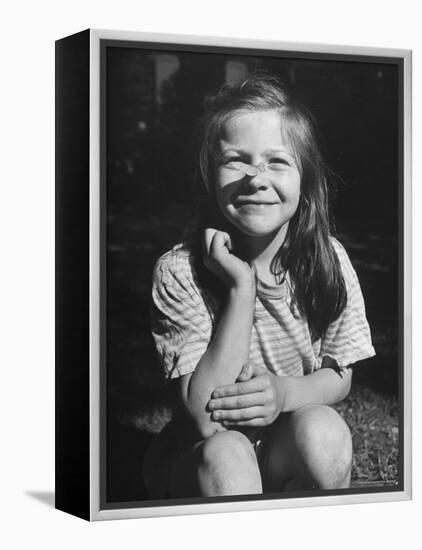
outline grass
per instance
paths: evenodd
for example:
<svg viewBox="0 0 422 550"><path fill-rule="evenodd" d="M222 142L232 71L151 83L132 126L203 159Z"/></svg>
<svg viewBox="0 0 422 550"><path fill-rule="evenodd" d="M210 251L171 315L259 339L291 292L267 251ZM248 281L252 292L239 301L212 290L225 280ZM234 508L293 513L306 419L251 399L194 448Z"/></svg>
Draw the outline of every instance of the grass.
<svg viewBox="0 0 422 550"><path fill-rule="evenodd" d="M353 454L352 485L386 485L398 483L399 459L399 447L398 406L396 397L378 393L368 388L356 385L344 401L334 407L341 414L351 429L353 441Z"/></svg>
<svg viewBox="0 0 422 550"><path fill-rule="evenodd" d="M346 399L334 407L343 417L351 429L353 441L353 447L352 486L375 485L389 485L398 483L398 438L399 434L397 397L376 392L366 387L355 385ZM166 407L161 406L153 409L148 413L137 416L133 423L138 430L156 435L171 418L171 411Z"/></svg>

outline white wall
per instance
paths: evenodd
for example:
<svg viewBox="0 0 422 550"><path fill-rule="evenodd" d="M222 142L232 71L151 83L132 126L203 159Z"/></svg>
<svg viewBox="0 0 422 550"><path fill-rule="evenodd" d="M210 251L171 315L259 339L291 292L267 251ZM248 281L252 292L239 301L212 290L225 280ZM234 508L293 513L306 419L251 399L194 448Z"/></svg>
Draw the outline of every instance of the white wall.
<svg viewBox="0 0 422 550"><path fill-rule="evenodd" d="M421 102L421 32L415 2L404 0L397 2L358 0L349 1L259 0L254 2L221 0L196 1L180 0L102 2L98 0L59 2L40 1L7 3L2 7L0 111L1 147L0 212L0 289L1 333L0 360L3 381L0 387L1 513L0 544L5 548L83 548L94 544L102 548L128 547L229 549L232 545L241 548L335 548L348 549L380 547L384 550L401 547L409 537L420 541L420 520L422 516L420 467L414 470L414 502L217 515L99 523L91 525L54 510L27 493L51 493L54 485L53 411L54 325L54 255L54 40L88 27L143 31L247 37L266 39L403 48L414 48L414 99ZM416 157L414 171L415 305L420 305L421 254L416 251L421 225L420 163ZM421 329L420 310L415 312L414 344L415 397L422 390L418 338ZM415 399L414 464L421 464L421 399ZM415 153L421 149L420 104L415 105Z"/></svg>

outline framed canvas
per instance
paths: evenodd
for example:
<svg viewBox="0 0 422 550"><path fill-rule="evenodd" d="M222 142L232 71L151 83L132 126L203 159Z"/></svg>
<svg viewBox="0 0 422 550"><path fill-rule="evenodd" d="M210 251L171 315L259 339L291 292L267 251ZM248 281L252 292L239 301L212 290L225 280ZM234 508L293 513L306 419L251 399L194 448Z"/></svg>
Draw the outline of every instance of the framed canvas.
<svg viewBox="0 0 422 550"><path fill-rule="evenodd" d="M411 499L411 51L97 30L91 29L56 41L56 507L87 520L96 520ZM258 243L257 228L273 222L273 207L281 210L265 236L292 226L299 208L309 207L304 188L317 161L326 174L317 181L330 186L331 223L323 227L322 203L315 203L313 233L331 232L336 241L320 238L327 250L338 250L336 293L344 279L345 300L314 338L311 303L306 302L312 272L291 261L276 286L286 285L292 297L290 327L267 307L268 323L278 323L274 336L258 332L258 301L253 302L248 337L244 337L246 298L232 310L233 281L254 273L258 300L261 276L259 259L241 262L225 236L233 230ZM311 142L313 162L305 154L307 134L295 129L278 133L282 108L259 104L265 94L254 94L255 108L241 104L237 94L219 112L218 153L211 153L211 133L204 138L204 105L248 85L287 91L312 127L318 127L319 149ZM189 305L189 292L172 297L171 292L158 304L157 277L178 277L187 229L200 241L208 229L206 201L213 195L229 232L216 228L200 253L183 256L199 303ZM223 400L235 394L213 394L221 386L253 396L250 383L259 379L274 385L274 415L241 426L237 408ZM220 363L202 359L218 346L225 341L229 371L250 346L249 368L205 387L214 403L201 402L198 411L183 388L184 380L201 393L198 372L217 372ZM342 334L342 345L363 350L341 363L333 351L323 354L325 338L344 310L361 316L367 344L361 344L354 325ZM353 451L346 455L347 441L327 440L322 419L304 440L293 430L305 409L348 427ZM208 311L206 283L197 282L196 261L224 288L210 314L207 331L198 339L201 310ZM236 155L208 168L213 190L204 191L204 155L215 160L229 143ZM301 450L310 437L322 449L338 448L341 455L312 455L307 463ZM231 471L222 487L203 465L211 457ZM296 250L291 243L304 241L300 223L286 233L280 250ZM224 177L239 174L236 200L224 201ZM291 157L269 157L262 149L271 135ZM329 256L318 267L310 247L303 252L306 263L331 274ZM243 273L231 271L215 249L218 243ZM295 335L306 326L312 362ZM180 367L190 345L193 350L192 368ZM348 282L340 254L355 280L356 296ZM174 272L158 258L178 257ZM204 470L214 486L209 491L199 477ZM230 421L219 422L215 407L235 412L222 414ZM237 483L238 472L247 472L244 490ZM343 482L337 479L341 460L345 461ZM291 353L297 359L290 372L286 367ZM328 382L313 383L323 370ZM253 201L272 195L271 205ZM162 484L162 491L154 492L152 478ZM273 454L273 441L279 441L280 455ZM288 193L283 187L281 176L291 183ZM264 351L270 343L280 356ZM297 390L304 380L312 390ZM168 299L178 311L164 309ZM353 374L351 390L343 380ZM200 414L208 430L198 428ZM240 335L227 344L227 333ZM231 322L224 314L235 310ZM193 330L183 332L188 321Z"/></svg>

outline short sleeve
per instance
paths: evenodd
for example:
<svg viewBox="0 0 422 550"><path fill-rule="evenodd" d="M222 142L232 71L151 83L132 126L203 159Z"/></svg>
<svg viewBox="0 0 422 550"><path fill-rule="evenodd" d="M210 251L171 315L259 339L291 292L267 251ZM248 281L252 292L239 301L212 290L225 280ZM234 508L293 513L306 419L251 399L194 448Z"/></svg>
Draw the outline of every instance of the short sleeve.
<svg viewBox="0 0 422 550"><path fill-rule="evenodd" d="M205 303L201 293L193 278L191 267L187 257L171 251L159 259L154 269L152 291L151 323L152 333L161 364L167 378L175 378L193 372L209 344L212 332L212 321L210 312Z"/></svg>
<svg viewBox="0 0 422 550"><path fill-rule="evenodd" d="M320 351L317 361L317 368L321 366L324 357L328 356L335 360L340 369L344 369L357 361L371 357L375 355L375 351L372 345L370 329L366 317L364 300L356 273L344 248L337 240L333 239L332 243L338 256L347 291L347 305L337 320L330 324L321 342Z"/></svg>

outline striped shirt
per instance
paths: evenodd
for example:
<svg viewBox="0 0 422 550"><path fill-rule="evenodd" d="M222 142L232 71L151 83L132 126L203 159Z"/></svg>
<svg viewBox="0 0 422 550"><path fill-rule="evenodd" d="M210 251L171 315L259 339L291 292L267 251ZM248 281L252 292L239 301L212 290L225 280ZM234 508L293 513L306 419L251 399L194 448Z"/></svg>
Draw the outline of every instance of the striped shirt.
<svg viewBox="0 0 422 550"><path fill-rule="evenodd" d="M333 244L339 259L347 291L347 305L338 319L330 324L323 338L313 343L306 320L294 315L291 310L292 299L288 275L282 285L270 286L258 280L255 309L251 337L249 361L265 367L278 376L295 376L306 375L320 368L324 357L329 356L343 369L358 361L376 355L371 342L370 330L366 319L364 302L357 276L344 248L337 240L333 239ZM152 318L152 332L161 362L167 377L174 378L193 372L211 340L214 326L218 318L218 305L198 286L191 253L181 245L177 245L157 261L154 269L152 295L153 299Z"/></svg>

